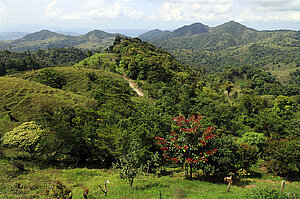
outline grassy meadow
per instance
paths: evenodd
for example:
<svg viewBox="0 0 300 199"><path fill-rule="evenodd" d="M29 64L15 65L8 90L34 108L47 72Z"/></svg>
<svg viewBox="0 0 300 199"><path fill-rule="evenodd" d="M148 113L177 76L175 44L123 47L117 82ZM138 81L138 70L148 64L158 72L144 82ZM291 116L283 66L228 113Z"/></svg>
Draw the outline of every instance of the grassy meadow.
<svg viewBox="0 0 300 199"><path fill-rule="evenodd" d="M83 198L84 189L89 189L88 198L167 198L229 198L248 198L248 194L252 191L261 188L267 187L276 190L280 190L282 178L261 173L256 173L257 177L245 178L238 181L234 180L229 193L227 191L227 183L223 182L215 183L196 178L192 180L186 179L183 172L179 169L168 169L163 176L159 177L152 174L147 175L144 173L138 176L134 181L132 190L128 184L119 178L118 171L114 169L99 169L77 168L69 168L59 169L59 166L45 168L33 163L29 161L25 161L25 171L20 172L9 163L6 159L2 158L0 161L0 167L1 171L0 178L0 198L50 198L42 194L57 180L61 182L72 191L73 198ZM284 192L289 193L300 194L300 182L287 182ZM105 180L109 180L108 187L108 193L106 197L98 186L104 187Z"/></svg>

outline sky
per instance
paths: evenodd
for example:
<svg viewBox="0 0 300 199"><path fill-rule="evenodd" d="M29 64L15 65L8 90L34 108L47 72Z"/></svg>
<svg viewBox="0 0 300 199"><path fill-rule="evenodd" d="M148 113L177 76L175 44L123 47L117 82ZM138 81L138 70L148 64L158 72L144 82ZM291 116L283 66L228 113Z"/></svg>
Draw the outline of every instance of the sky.
<svg viewBox="0 0 300 199"><path fill-rule="evenodd" d="M173 30L182 26L191 24L196 22L200 22L211 27L219 25L232 20L252 28L259 30L290 29L295 30L300 30L300 0L0 0L0 32L9 32L13 31L28 32L32 32L44 29L67 31L85 31L97 29L103 30L108 29L150 29Z"/></svg>

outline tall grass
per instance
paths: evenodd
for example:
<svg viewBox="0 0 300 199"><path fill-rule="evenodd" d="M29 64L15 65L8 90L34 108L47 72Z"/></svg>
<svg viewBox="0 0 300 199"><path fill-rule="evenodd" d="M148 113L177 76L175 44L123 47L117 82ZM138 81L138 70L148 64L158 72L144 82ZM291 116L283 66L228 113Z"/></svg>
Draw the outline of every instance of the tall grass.
<svg viewBox="0 0 300 199"><path fill-rule="evenodd" d="M83 193L84 189L89 189L89 198L111 198L117 199L122 198L139 198L143 199L148 198L193 198L198 199L225 198L247 198L247 193L256 188L262 188L266 187L278 190L280 189L280 178L269 176L265 178L248 178L244 179L239 182L234 182L228 194L227 191L227 184L223 183L214 183L197 180L187 180L181 172L160 177L155 176L152 174L147 177L146 175L141 175L135 180L132 188L124 181L119 178L118 171L113 169L95 169L79 168L57 169L52 168L42 169L26 164L27 172L19 172L12 168L6 160L0 158L0 167L1 171L0 178L0 198L41 198L46 197L41 195L55 180L59 180L68 188L72 190L73 198L83 198ZM288 182L286 186L285 193L290 192L300 195L300 183L296 182L292 183ZM105 197L99 186L104 186L105 180L109 180L107 197Z"/></svg>

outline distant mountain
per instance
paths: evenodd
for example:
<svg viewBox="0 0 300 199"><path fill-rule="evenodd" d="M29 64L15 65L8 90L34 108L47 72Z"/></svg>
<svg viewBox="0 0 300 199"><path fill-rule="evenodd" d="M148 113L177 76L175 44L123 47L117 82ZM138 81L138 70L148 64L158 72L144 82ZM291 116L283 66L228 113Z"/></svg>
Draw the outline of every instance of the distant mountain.
<svg viewBox="0 0 300 199"><path fill-rule="evenodd" d="M163 48L172 50L179 49L222 49L238 45L245 44L261 39L261 35L259 35L257 30L252 29L233 21L231 21L213 28L209 28L209 27L200 23L195 23L191 25L179 28L167 35L163 35L155 34L151 38L151 32L145 33L141 39L146 38L145 40Z"/></svg>
<svg viewBox="0 0 300 199"><path fill-rule="evenodd" d="M152 30L138 36L141 39L145 41L149 41L159 38L166 38L172 33L169 31L164 31L157 29L153 30Z"/></svg>
<svg viewBox="0 0 300 199"><path fill-rule="evenodd" d="M112 33L117 33L131 37L137 37L137 36L142 34L150 30L146 29L104 29L105 32Z"/></svg>
<svg viewBox="0 0 300 199"><path fill-rule="evenodd" d="M48 30L44 30L37 32L28 34L23 37L22 40L29 41L33 41L44 40L55 37L65 37L65 35L60 34L53 32L52 32Z"/></svg>
<svg viewBox="0 0 300 199"><path fill-rule="evenodd" d="M149 41L157 39L161 39L179 37L187 37L195 35L198 35L202 33L206 33L209 32L209 27L200 23L195 23L193 24L184 26L173 31L164 31L157 29L149 31L139 36L140 39L147 41Z"/></svg>
<svg viewBox="0 0 300 199"><path fill-rule="evenodd" d="M28 34L27 32L0 32L0 41L5 40L10 40L19 39Z"/></svg>
<svg viewBox="0 0 300 199"><path fill-rule="evenodd" d="M194 23L194 24L186 26L184 26L173 31L171 35L173 37L186 37L196 35L198 35L202 33L206 33L209 32L209 27L200 23Z"/></svg>
<svg viewBox="0 0 300 199"><path fill-rule="evenodd" d="M291 80L290 74L300 69L300 31L283 30L269 31L258 31L233 21L231 21L215 27L208 27L199 23L181 27L174 31L164 35L167 31L155 30L150 31L140 36L142 40L147 41L168 51L172 54L183 64L187 64L196 69L203 68L208 72L222 71L229 66L235 66L235 67L247 65L254 66L258 68L263 68L278 78L281 83L286 84Z"/></svg>
<svg viewBox="0 0 300 199"><path fill-rule="evenodd" d="M106 33L106 32L98 30L91 31L84 35L75 36L60 34L47 30L43 30L38 32L27 34L23 38L15 40L7 41L0 41L0 50L8 49L12 51L18 52L27 50L27 49L31 51L35 51L39 49L46 49L56 47L73 47L85 49L98 49L101 47L106 47L111 46L115 38L115 34Z"/></svg>

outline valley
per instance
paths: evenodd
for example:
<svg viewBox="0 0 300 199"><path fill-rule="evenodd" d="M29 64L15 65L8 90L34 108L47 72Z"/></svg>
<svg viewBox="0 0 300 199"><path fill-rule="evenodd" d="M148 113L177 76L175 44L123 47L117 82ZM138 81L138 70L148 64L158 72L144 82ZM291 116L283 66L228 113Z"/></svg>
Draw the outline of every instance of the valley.
<svg viewBox="0 0 300 199"><path fill-rule="evenodd" d="M231 21L215 27L209 27L201 23L183 26L173 31L152 30L134 38L96 30L80 36L64 35L45 30L28 34L18 40L0 41L0 198L104 198L104 181L109 180L107 198L258 198L263 194L270 198L298 198L300 193L299 174L300 93L299 74L300 60L299 31L258 31ZM224 177L234 178L230 191ZM285 190L280 189L283 179L285 184Z"/></svg>

